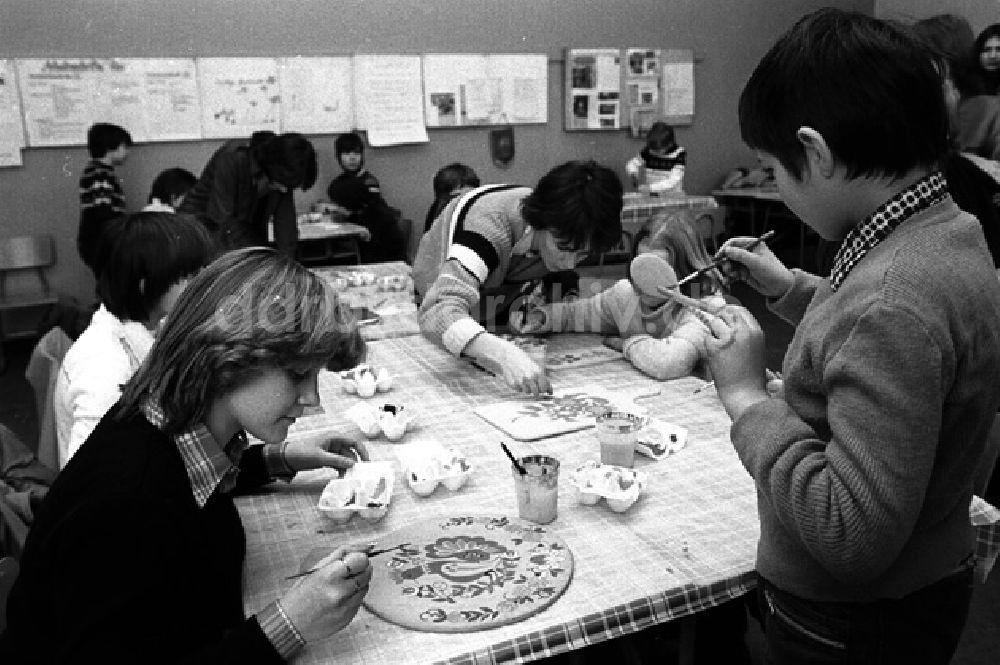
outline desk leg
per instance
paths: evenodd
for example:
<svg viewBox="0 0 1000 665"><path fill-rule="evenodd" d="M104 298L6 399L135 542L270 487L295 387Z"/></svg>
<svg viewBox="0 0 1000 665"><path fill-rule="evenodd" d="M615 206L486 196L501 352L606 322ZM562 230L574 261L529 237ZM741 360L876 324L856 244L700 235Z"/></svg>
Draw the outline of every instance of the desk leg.
<svg viewBox="0 0 1000 665"><path fill-rule="evenodd" d="M695 661L696 643L696 622L695 615L693 614L678 618L680 631L679 641L678 660L679 665L694 665Z"/></svg>

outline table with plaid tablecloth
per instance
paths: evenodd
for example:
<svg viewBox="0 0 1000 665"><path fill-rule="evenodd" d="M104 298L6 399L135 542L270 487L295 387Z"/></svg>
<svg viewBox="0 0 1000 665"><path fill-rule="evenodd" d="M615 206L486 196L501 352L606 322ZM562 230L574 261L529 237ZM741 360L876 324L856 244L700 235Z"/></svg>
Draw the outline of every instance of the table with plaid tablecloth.
<svg viewBox="0 0 1000 665"><path fill-rule="evenodd" d="M365 272L373 274L376 280L372 284L344 287L336 290L345 303L353 307L368 307L379 315L379 323L363 326L361 330L363 338L370 340L416 335L420 334L410 266L402 262L387 262L354 266L315 267L313 271L333 287L339 278L347 278L351 272ZM399 277L404 281L404 287L399 290L386 290L380 283L378 278Z"/></svg>
<svg viewBox="0 0 1000 665"><path fill-rule="evenodd" d="M599 459L599 446L593 428L529 443L507 441L516 454L550 454L562 460L557 520L547 526L567 543L575 559L574 577L564 595L548 608L520 622L484 631L450 634L412 631L385 621L363 608L346 628L325 641L309 645L295 662L352 664L445 663L518 663L564 652L692 614L744 594L754 583L755 548L759 533L754 486L728 441L729 421L714 390L699 390L706 382L693 378L656 383L638 372L623 358L593 365L549 370L557 392L585 384L596 384L612 390L636 391L647 383L661 388L658 395L638 400L655 418L688 428L687 447L657 462L637 455L636 468L650 475L648 486L636 504L625 513L613 513L603 501L593 507L577 504L567 474L586 460ZM244 596L246 611L255 612L286 591L305 554L315 547L378 541L403 526L425 518L460 513L517 516L510 465L500 449L502 433L473 414L473 407L506 399L522 399L497 379L468 363L459 361L421 336L385 338L369 343L369 361L392 372L393 388L372 398L373 405L389 402L405 405L418 419L399 444L379 438L367 442L372 459L394 461L397 480L387 516L374 524L355 517L342 526L327 521L315 508L325 480L272 484L269 492L236 499L248 535ZM420 442L435 442L460 450L475 468L469 483L455 493L440 485L430 497L419 498L406 484L399 461L403 447ZM289 438L330 434L363 439L358 429L341 414L362 399L343 390L338 375L326 372L319 377L323 411L296 421ZM595 335L562 335L549 338L549 354L584 349L601 343Z"/></svg>

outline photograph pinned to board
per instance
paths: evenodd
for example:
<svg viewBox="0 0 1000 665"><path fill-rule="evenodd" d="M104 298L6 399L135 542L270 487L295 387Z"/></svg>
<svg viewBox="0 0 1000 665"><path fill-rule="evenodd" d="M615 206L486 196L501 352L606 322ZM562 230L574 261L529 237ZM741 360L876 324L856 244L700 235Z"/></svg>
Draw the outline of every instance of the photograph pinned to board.
<svg viewBox="0 0 1000 665"><path fill-rule="evenodd" d="M565 130L598 130L619 129L621 125L621 53L619 49L567 49L565 55L566 105Z"/></svg>

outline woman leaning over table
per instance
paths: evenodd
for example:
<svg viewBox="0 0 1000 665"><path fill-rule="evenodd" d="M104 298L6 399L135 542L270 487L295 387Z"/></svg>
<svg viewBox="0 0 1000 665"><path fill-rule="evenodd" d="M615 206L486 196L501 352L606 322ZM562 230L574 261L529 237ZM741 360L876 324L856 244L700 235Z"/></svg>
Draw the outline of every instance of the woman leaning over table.
<svg viewBox="0 0 1000 665"><path fill-rule="evenodd" d="M354 365L364 349L355 325L323 282L295 262L267 248L230 251L204 269L185 290L142 366L123 390L122 397L57 478L31 529L8 605L8 630L0 640L0 663L65 662L142 663L158 662L273 663L285 661L306 643L326 637L349 624L359 607L371 577L366 555L344 549L339 560L296 582L281 598L249 618L243 614L241 580L246 538L231 495L312 467L350 467L350 448L367 458L362 444L341 440L284 442L289 427L307 406L318 404L317 375L322 368ZM247 433L265 443L247 446Z"/></svg>

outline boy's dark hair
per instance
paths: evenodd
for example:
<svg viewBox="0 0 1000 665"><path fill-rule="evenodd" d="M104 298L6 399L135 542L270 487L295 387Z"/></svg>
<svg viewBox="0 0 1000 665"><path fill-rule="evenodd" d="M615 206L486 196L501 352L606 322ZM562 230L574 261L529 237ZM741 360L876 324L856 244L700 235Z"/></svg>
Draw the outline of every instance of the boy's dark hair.
<svg viewBox="0 0 1000 665"><path fill-rule="evenodd" d="M186 277L194 275L213 259L213 241L205 226L194 217L164 212L141 212L117 218L110 222L102 237L98 252L98 260L101 267L98 283L98 292L102 302L109 312L121 320L143 321L148 319L153 309L170 287Z"/></svg>
<svg viewBox="0 0 1000 665"><path fill-rule="evenodd" d="M552 169L541 178L532 192L522 201L522 217L532 227L539 230L548 230L560 240L577 249L587 247L596 252L607 251L621 240L622 183L615 172L592 161L569 161Z"/></svg>
<svg viewBox="0 0 1000 665"><path fill-rule="evenodd" d="M972 94L973 84L971 80L970 62L969 55L973 50L974 34L970 24L966 19L954 14L940 14L916 21L911 27L912 34L931 51L932 56L946 64L953 82L962 95Z"/></svg>
<svg viewBox="0 0 1000 665"><path fill-rule="evenodd" d="M351 132L339 135L335 141L335 153L338 160L343 153L354 152L364 154L364 144L361 138L357 133Z"/></svg>
<svg viewBox="0 0 1000 665"><path fill-rule="evenodd" d="M646 144L648 149L656 151L661 151L671 149L676 145L674 129L668 123L661 121L656 121L651 125L647 135Z"/></svg>
<svg viewBox="0 0 1000 665"><path fill-rule="evenodd" d="M197 177L191 172L183 168L176 167L164 170L154 179L148 199L150 203L155 199L169 205L175 196L185 195L197 182Z"/></svg>
<svg viewBox="0 0 1000 665"><path fill-rule="evenodd" d="M826 8L804 17L777 41L757 66L740 97L739 114L742 139L751 147L773 155L794 178L801 178L806 152L795 134L800 127L811 127L822 135L839 163L847 168L847 177L900 177L918 166L932 169L948 148L949 120L942 91L942 78L925 48L903 30L863 14Z"/></svg>
<svg viewBox="0 0 1000 665"><path fill-rule="evenodd" d="M968 55L969 68L972 73L970 77L970 83L972 87L969 92L963 94L976 95L996 95L1000 86L1000 73L994 72L987 72L982 66L980 59L980 54L988 40L992 38L1000 38L1000 22L987 26L975 39L973 45Z"/></svg>
<svg viewBox="0 0 1000 665"><path fill-rule="evenodd" d="M457 188L464 186L477 187L481 184L478 176L472 168L464 164L455 162L447 165L438 170L433 179L433 188L436 198L447 197Z"/></svg>
<svg viewBox="0 0 1000 665"><path fill-rule="evenodd" d="M116 149L123 145L130 148L134 143L128 131L118 125L107 123L95 123L87 131L87 141L88 151L91 157L96 159L103 158L108 152Z"/></svg>
<svg viewBox="0 0 1000 665"><path fill-rule="evenodd" d="M287 133L265 138L261 131L254 135L261 139L251 145L254 156L270 180L280 183L290 190L297 188L306 190L312 187L317 177L317 163L315 150L311 142L299 133Z"/></svg>

